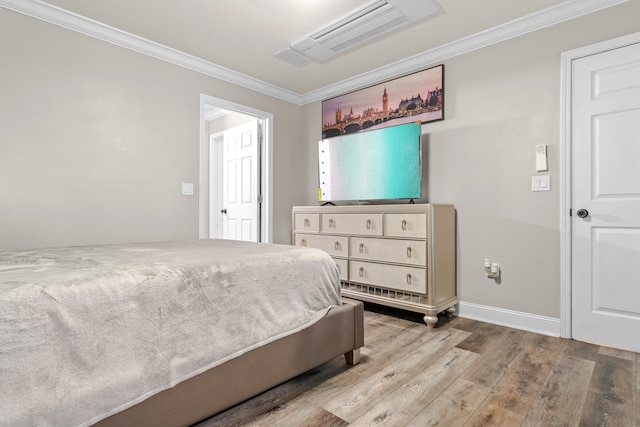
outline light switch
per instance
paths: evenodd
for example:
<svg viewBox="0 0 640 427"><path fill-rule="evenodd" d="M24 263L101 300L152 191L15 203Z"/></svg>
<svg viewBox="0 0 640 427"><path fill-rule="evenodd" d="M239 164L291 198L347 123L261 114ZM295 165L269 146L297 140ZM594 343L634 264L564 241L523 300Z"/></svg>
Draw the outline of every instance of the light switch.
<svg viewBox="0 0 640 427"><path fill-rule="evenodd" d="M193 195L194 193L194 184L192 183L182 183L182 195Z"/></svg>
<svg viewBox="0 0 640 427"><path fill-rule="evenodd" d="M546 175L541 175L543 176L532 176L532 184L531 191L537 192L540 191L550 191L550 176Z"/></svg>

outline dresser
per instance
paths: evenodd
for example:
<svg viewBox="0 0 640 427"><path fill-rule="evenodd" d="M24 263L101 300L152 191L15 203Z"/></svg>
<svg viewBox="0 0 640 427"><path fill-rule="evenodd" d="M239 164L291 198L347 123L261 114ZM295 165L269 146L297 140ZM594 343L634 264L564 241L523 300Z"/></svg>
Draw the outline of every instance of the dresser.
<svg viewBox="0 0 640 427"><path fill-rule="evenodd" d="M457 302L455 278L455 210L453 205L435 204L404 204L396 205L302 206L292 209L293 244L321 249L327 252L335 261L339 271L343 296L422 313L426 324L431 327L436 326L438 319L437 314L444 311L451 315Z"/></svg>

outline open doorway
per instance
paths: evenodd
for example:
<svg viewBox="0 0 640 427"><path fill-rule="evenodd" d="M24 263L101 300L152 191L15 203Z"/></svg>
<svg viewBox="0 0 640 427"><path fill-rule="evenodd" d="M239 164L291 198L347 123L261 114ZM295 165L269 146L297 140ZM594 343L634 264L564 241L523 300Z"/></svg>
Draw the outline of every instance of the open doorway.
<svg viewBox="0 0 640 427"><path fill-rule="evenodd" d="M267 242L272 242L272 158L271 147L273 114L202 94L200 108L199 238L223 238Z"/></svg>

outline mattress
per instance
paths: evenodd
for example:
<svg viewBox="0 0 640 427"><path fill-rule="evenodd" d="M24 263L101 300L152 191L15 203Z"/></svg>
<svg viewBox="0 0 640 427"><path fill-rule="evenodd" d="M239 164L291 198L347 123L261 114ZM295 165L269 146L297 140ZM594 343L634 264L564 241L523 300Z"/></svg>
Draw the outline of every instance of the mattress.
<svg viewBox="0 0 640 427"><path fill-rule="evenodd" d="M332 307L340 304L338 272L334 262L322 251L301 247L222 240L200 240L196 241L59 248L0 252L0 425L22 426L41 425L89 425L135 404L154 394L257 347L294 333L318 321Z"/></svg>

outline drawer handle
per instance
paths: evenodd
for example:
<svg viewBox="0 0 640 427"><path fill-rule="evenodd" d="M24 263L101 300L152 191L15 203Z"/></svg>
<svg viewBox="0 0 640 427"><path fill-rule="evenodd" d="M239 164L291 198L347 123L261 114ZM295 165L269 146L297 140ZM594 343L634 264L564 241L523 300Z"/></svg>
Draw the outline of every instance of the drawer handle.
<svg viewBox="0 0 640 427"><path fill-rule="evenodd" d="M364 253L364 245L365 244L361 243L359 245L359 251L360 253Z"/></svg>
<svg viewBox="0 0 640 427"><path fill-rule="evenodd" d="M306 239L302 239L301 241L301 245L303 246L307 246L307 242Z"/></svg>
<svg viewBox="0 0 640 427"><path fill-rule="evenodd" d="M340 244L337 240L334 244L334 248L335 250L339 250L340 248Z"/></svg>
<svg viewBox="0 0 640 427"><path fill-rule="evenodd" d="M304 226L306 227L310 227L310 220L307 218L305 218L304 221Z"/></svg>
<svg viewBox="0 0 640 427"><path fill-rule="evenodd" d="M412 278L411 274L407 274L406 279L406 283L409 285L413 284L412 283Z"/></svg>
<svg viewBox="0 0 640 427"><path fill-rule="evenodd" d="M360 277L364 277L364 269L365 268L361 267L359 269L359 275Z"/></svg>
<svg viewBox="0 0 640 427"><path fill-rule="evenodd" d="M331 217L328 222L330 228L333 228L334 226L334 221Z"/></svg>
<svg viewBox="0 0 640 427"><path fill-rule="evenodd" d="M366 224L366 229L371 229L371 220L369 219L367 219Z"/></svg>
<svg viewBox="0 0 640 427"><path fill-rule="evenodd" d="M412 257L412 249L411 247L407 247L407 257L410 258Z"/></svg>
<svg viewBox="0 0 640 427"><path fill-rule="evenodd" d="M407 229L407 224L406 220L402 220L401 227L403 231L406 231Z"/></svg>

